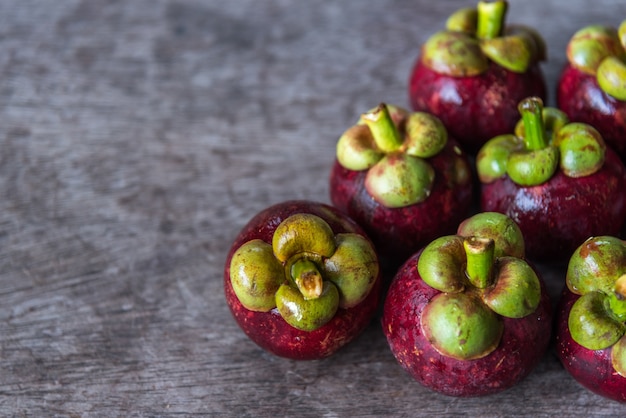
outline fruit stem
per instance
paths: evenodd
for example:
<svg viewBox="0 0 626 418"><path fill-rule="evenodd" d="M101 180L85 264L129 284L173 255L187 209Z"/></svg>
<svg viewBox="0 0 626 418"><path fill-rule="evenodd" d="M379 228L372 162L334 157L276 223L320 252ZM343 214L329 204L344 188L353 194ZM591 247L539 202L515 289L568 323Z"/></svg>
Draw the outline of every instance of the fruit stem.
<svg viewBox="0 0 626 418"><path fill-rule="evenodd" d="M609 301L610 308L613 314L621 321L626 320L626 274L624 274L618 278L615 284L614 290L612 295L610 296Z"/></svg>
<svg viewBox="0 0 626 418"><path fill-rule="evenodd" d="M463 243L467 260L466 272L468 278L473 285L479 289L483 289L489 286L493 280L492 268L495 258L495 243L493 239L472 236L465 239Z"/></svg>
<svg viewBox="0 0 626 418"><path fill-rule="evenodd" d="M299 290L305 299L316 299L321 295L323 288L323 279L315 263L307 259L303 258L296 261L292 264L290 274Z"/></svg>
<svg viewBox="0 0 626 418"><path fill-rule="evenodd" d="M538 97L528 97L520 102L518 109L522 117L524 128L524 141L527 150L532 151L543 149L547 146L545 135L542 112L543 110L543 101Z"/></svg>
<svg viewBox="0 0 626 418"><path fill-rule="evenodd" d="M476 36L480 39L492 39L501 35L504 25L505 16L508 8L508 4L505 0L489 2L487 1L479 1L477 5L478 17Z"/></svg>
<svg viewBox="0 0 626 418"><path fill-rule="evenodd" d="M398 129L392 119L386 104L382 103L374 109L362 115L362 120L367 124L370 129L375 142L379 149L385 152L391 152L395 151L401 147L403 140Z"/></svg>

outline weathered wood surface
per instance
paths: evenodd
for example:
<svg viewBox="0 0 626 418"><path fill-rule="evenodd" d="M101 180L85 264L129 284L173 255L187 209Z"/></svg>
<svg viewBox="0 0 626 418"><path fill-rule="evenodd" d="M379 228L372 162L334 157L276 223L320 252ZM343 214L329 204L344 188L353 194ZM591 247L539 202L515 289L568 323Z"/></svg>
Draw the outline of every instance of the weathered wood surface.
<svg viewBox="0 0 626 418"><path fill-rule="evenodd" d="M376 320L360 338L327 361L291 362L264 353L244 336L231 317L222 296L222 272L225 255L236 233L254 213L274 203L299 197L328 203L327 178L337 137L360 113L381 101L407 106L406 82L419 45L458 7L475 4L467 1L383 0L377 2L264 0L16 1L0 1L0 406L3 416L253 416L511 416L615 416L626 413L625 407L587 392L569 377L550 351L537 369L517 387L489 398L457 399L431 393L412 380L395 362ZM590 23L618 24L626 15L626 2L619 0L511 0L509 21L535 25L548 40L550 60L543 67L552 90L564 59L564 46L575 29ZM562 278L559 268L547 272L553 295L557 296Z"/></svg>

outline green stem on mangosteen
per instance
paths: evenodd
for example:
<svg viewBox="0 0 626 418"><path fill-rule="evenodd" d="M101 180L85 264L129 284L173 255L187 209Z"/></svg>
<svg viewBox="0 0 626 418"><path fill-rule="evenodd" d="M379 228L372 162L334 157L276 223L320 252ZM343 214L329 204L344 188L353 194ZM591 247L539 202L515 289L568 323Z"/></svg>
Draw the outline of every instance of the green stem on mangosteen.
<svg viewBox="0 0 626 418"><path fill-rule="evenodd" d="M479 39L492 39L500 36L503 30L505 17L508 7L508 3L505 1L495 1L491 2L485 1L479 1L477 6L478 16L477 29L476 34Z"/></svg>
<svg viewBox="0 0 626 418"><path fill-rule="evenodd" d="M292 264L290 274L299 290L305 299L315 299L320 297L323 289L323 279L315 263L305 258L300 258Z"/></svg>
<svg viewBox="0 0 626 418"><path fill-rule="evenodd" d="M467 262L466 269L467 276L470 282L476 287L480 289L484 289L492 283L493 279L492 269L495 258L495 243L493 239L472 236L464 239L463 244L465 250Z"/></svg>
<svg viewBox="0 0 626 418"><path fill-rule="evenodd" d="M379 149L386 153L398 150L403 143L403 139L390 114L386 104L382 103L379 106L361 116L363 121L367 124L370 129L375 142Z"/></svg>
<svg viewBox="0 0 626 418"><path fill-rule="evenodd" d="M609 297L609 306L612 313L618 320L622 322L626 320L626 274L622 274L617 280L613 292Z"/></svg>
<svg viewBox="0 0 626 418"><path fill-rule="evenodd" d="M526 149L530 151L540 150L546 147L547 145L546 137L543 122L542 109L543 111L543 103L541 99L537 97L530 97L521 101L518 107L518 109L522 117L525 132L524 139Z"/></svg>

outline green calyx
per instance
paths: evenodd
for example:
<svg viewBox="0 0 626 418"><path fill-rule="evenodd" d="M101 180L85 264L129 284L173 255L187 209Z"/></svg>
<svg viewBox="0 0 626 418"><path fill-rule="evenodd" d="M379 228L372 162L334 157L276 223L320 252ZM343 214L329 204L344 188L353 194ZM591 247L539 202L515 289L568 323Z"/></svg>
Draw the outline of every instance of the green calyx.
<svg viewBox="0 0 626 418"><path fill-rule="evenodd" d="M617 373L623 377L626 377L626 338L623 336L612 346L611 351L611 355L612 365L614 369Z"/></svg>
<svg viewBox="0 0 626 418"><path fill-rule="evenodd" d="M478 75L486 71L489 67L489 61L487 56L483 52L479 40L472 36L464 32L441 31L432 35L422 47L421 60L423 64L438 73L449 75L455 77L469 77Z"/></svg>
<svg viewBox="0 0 626 418"><path fill-rule="evenodd" d="M508 6L507 1L479 1L476 8L464 8L457 11L448 18L445 31L440 31L427 40L422 49L422 62L434 71L456 77L474 76L482 73L488 69L490 60L512 72L523 73L535 62L545 58L545 43L540 35L534 30L521 25L505 27L505 19Z"/></svg>
<svg viewBox="0 0 626 418"><path fill-rule="evenodd" d="M491 183L507 174L514 183L524 187L540 185L550 180L559 168L567 177L581 177L591 175L601 169L605 158L606 146L603 139L596 129L587 124L577 123L570 123L566 115L556 108L544 108L541 99L534 97L529 97L520 102L519 110L522 117L515 129L515 134L502 135L491 139L479 150L476 161L476 166L481 183Z"/></svg>
<svg viewBox="0 0 626 418"><path fill-rule="evenodd" d="M460 293L439 293L424 308L421 318L421 326L424 334L439 353L460 360L471 360L481 358L492 352L498 345L504 330L502 320L476 297L470 294Z"/></svg>
<svg viewBox="0 0 626 418"><path fill-rule="evenodd" d="M590 175L598 171L604 163L606 150L606 145L601 135L596 129L589 125L581 123L569 123L559 130L553 144L557 146L560 152L560 167L564 174L570 177L582 177Z"/></svg>
<svg viewBox="0 0 626 418"><path fill-rule="evenodd" d="M599 350L609 347L618 341L624 334L626 327L623 322L618 320L611 315L609 296L601 291L595 291L582 295L574 304L570 312L568 320L568 327L573 339L579 344L591 350Z"/></svg>
<svg viewBox="0 0 626 418"><path fill-rule="evenodd" d="M434 171L431 165L422 159L405 154L392 154L386 156L367 172L365 183L365 187L375 200L387 207L398 208L407 206L424 201L429 196L434 180Z"/></svg>
<svg viewBox="0 0 626 418"><path fill-rule="evenodd" d="M619 100L626 100L626 20L620 24L618 29L609 26L599 25L592 25L582 28L573 35L567 46L567 56L570 64L585 73L596 77L599 86L607 94Z"/></svg>
<svg viewBox="0 0 626 418"><path fill-rule="evenodd" d="M344 132L337 144L337 160L346 169L357 171L367 170L364 186L374 199L386 207L395 208L407 206L424 201L430 194L434 181L435 173L428 159L437 155L447 144L447 132L441 121L435 116L422 112L410 113L404 109L383 103L362 115L359 122Z"/></svg>
<svg viewBox="0 0 626 418"><path fill-rule="evenodd" d="M341 290L339 304L341 308L347 309L355 306L362 302L369 293L378 275L379 267L376 255L370 243L360 235L347 233L336 235L337 248L334 254L323 261L323 269L325 276Z"/></svg>
<svg viewBox="0 0 626 418"><path fill-rule="evenodd" d="M275 230L271 245L258 239L246 242L233 253L230 265L230 279L235 294L244 307L253 311L266 312L276 308L284 320L292 326L305 331L312 331L324 325L334 317L338 309L348 309L361 303L371 291L379 274L379 266L377 256L371 243L363 236L353 233L334 234L328 223L316 215L300 213L292 215L281 222Z"/></svg>
<svg viewBox="0 0 626 418"><path fill-rule="evenodd" d="M555 172L558 166L559 157L558 150L552 146L537 150L524 150L511 153L508 159L507 166L507 173L514 182L522 186L530 186L539 185L549 180Z"/></svg>
<svg viewBox="0 0 626 418"><path fill-rule="evenodd" d="M626 63L613 55L604 59L597 69L597 82L601 89L611 96L622 101L626 101Z"/></svg>
<svg viewBox="0 0 626 418"><path fill-rule="evenodd" d="M609 295L609 304L610 310L614 317L621 321L626 321L626 274L624 274L615 280L615 285L612 292Z"/></svg>
<svg viewBox="0 0 626 418"><path fill-rule="evenodd" d="M471 236L476 236L484 238L488 238L494 241L494 257L498 258L506 256L521 258L525 258L525 245L522 232L517 223L507 216L497 212L482 212L468 218L461 222L457 230L457 235L466 237Z"/></svg>
<svg viewBox="0 0 626 418"><path fill-rule="evenodd" d="M472 35L476 34L478 22L478 13L477 8L471 7L468 7L459 9L449 16L446 22L446 30L454 32L463 32Z"/></svg>
<svg viewBox="0 0 626 418"><path fill-rule="evenodd" d="M231 260L230 269L231 284L238 299L247 309L255 311L268 311L275 307L275 294L283 281L284 274L282 264L274 256L270 245L259 239L255 239L244 244L235 252Z"/></svg>
<svg viewBox="0 0 626 418"><path fill-rule="evenodd" d="M484 232L484 235L451 235L438 238L425 247L420 256L417 267L418 272L425 283L441 292L427 304L421 319L422 328L436 349L443 354L458 359L469 360L487 355L497 347L502 333L501 317L522 318L535 311L541 299L541 288L538 276L524 260L510 254L523 254L523 238L520 230L511 226L512 220L503 214L486 213L466 220L460 229L467 232ZM504 237L497 234L503 232Z"/></svg>
<svg viewBox="0 0 626 418"><path fill-rule="evenodd" d="M624 337L626 333L626 242L612 236L601 236L588 238L574 253L569 261L566 278L566 284L571 292L582 295L573 305L568 318L568 326L573 339L579 344L591 350L599 350L612 347L612 359L614 368L622 375L626 375L626 349Z"/></svg>
<svg viewBox="0 0 626 418"><path fill-rule="evenodd" d="M566 284L571 292L581 295L595 291L599 291L609 295L614 289L616 279L626 274L626 242L616 237L608 236L590 237L576 249L569 260L566 276Z"/></svg>
<svg viewBox="0 0 626 418"><path fill-rule="evenodd" d="M304 331L313 331L321 327L331 320L335 314L338 308L339 295L336 287L330 283L325 282L319 296L314 299L307 299L298 289L286 284L281 285L275 294L276 306L283 319L292 326Z"/></svg>
<svg viewBox="0 0 626 418"><path fill-rule="evenodd" d="M615 328L616 332L622 331L621 336L612 346L611 353L612 366L620 375L626 377L626 340L625 336L626 332L626 273L617 279L612 293L608 295L609 305L609 314L619 322Z"/></svg>

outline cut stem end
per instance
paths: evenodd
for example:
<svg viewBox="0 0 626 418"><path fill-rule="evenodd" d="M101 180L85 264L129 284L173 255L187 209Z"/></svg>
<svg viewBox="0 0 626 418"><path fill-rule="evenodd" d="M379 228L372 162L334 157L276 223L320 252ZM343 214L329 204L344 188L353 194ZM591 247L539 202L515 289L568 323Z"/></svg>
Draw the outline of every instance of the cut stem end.
<svg viewBox="0 0 626 418"><path fill-rule="evenodd" d="M504 28L505 18L508 7L508 3L505 1L495 1L491 2L485 1L479 1L477 7L478 15L477 30L476 34L479 39L492 39L500 36Z"/></svg>
<svg viewBox="0 0 626 418"><path fill-rule="evenodd" d="M518 108L523 120L525 136L524 135L524 140L527 150L531 151L543 149L547 146L543 121L543 101L538 97L530 97L521 101Z"/></svg>
<svg viewBox="0 0 626 418"><path fill-rule="evenodd" d="M490 285L493 277L492 270L495 258L495 243L493 239L472 236L465 239L463 243L467 260L466 272L469 280L474 286L480 289L484 289Z"/></svg>
<svg viewBox="0 0 626 418"><path fill-rule="evenodd" d="M379 149L386 153L398 150L404 141L390 114L387 105L382 102L379 106L361 116L362 120L367 124L370 129L375 142Z"/></svg>
<svg viewBox="0 0 626 418"><path fill-rule="evenodd" d="M318 299L322 293L323 287L323 279L315 263L306 259L300 259L293 264L291 268L291 275L297 287L305 299Z"/></svg>

